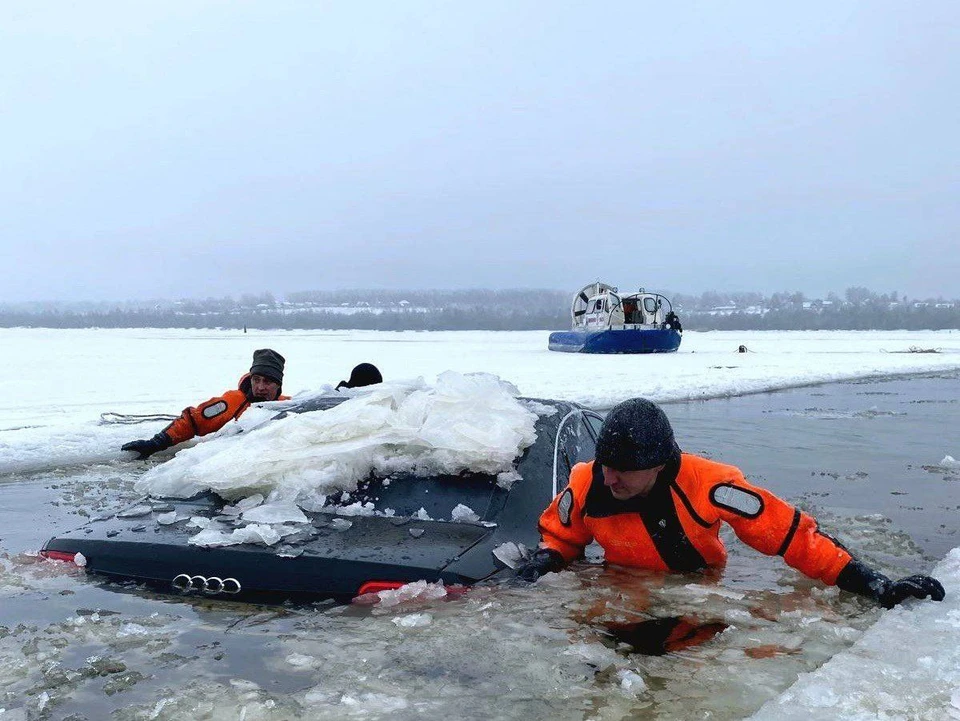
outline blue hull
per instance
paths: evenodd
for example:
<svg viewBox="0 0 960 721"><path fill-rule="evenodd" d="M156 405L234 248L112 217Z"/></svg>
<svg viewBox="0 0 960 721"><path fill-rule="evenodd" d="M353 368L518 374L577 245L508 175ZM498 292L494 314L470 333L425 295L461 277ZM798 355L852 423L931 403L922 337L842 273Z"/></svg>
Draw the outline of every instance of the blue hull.
<svg viewBox="0 0 960 721"><path fill-rule="evenodd" d="M681 333L672 329L609 329L600 331L587 332L567 331L552 332L549 337L548 347L550 351L612 354L619 353L629 354L675 352L679 347L681 340Z"/></svg>

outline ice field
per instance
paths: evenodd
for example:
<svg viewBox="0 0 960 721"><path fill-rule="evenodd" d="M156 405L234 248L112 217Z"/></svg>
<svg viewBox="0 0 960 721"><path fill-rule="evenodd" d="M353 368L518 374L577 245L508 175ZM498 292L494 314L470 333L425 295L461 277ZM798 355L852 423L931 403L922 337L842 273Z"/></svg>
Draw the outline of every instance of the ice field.
<svg viewBox="0 0 960 721"><path fill-rule="evenodd" d="M960 485L960 438L949 424L958 417L960 332L686 332L679 353L653 356L584 356L546 351L547 332L471 332L427 333L0 329L9 364L0 378L0 705L0 721L35 719L521 718L526 719L960 719L960 550L949 551L951 513ZM948 590L944 603L911 603L887 612L803 578L776 558L762 557L727 535L730 563L722 578L709 581L581 565L527 587L479 587L456 599L430 586L374 607L263 607L169 598L111 586L31 555L48 536L132 501L150 463L119 461L119 444L154 434L164 423L100 424L100 413L171 414L236 385L255 348L272 347L287 357L284 392L295 396L335 384L359 361L374 362L387 380L434 381L444 371L491 373L513 384L523 396L573 400L601 410L638 394L664 403L677 428L703 415L706 426L730 424L729 435L695 437L707 447L743 432L759 444L764 476L793 463L806 472L776 491L814 511L820 520L842 530L844 541L892 571L933 572ZM658 656L626 652L604 629L616 624L679 616L716 634ZM904 440L890 478L881 478L866 459L841 468L840 457L881 434ZM745 422L730 397L793 388L802 390ZM904 529L897 513L938 519L936 555ZM798 460L776 449L781 427L802 434L789 439ZM831 446L806 468L801 446ZM862 390L836 399L836 382L863 382ZM919 511L897 505L919 483L929 495L907 497ZM924 432L922 453L911 445L923 422ZM929 378L892 384L889 379Z"/></svg>

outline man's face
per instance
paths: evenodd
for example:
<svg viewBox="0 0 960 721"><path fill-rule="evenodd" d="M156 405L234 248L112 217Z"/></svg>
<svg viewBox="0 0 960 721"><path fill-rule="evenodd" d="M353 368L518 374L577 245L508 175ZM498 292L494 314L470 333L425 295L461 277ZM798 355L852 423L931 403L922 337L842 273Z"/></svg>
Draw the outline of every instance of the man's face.
<svg viewBox="0 0 960 721"><path fill-rule="evenodd" d="M250 376L251 388L251 393L254 401L273 401L279 396L280 384L273 380L259 374L253 374Z"/></svg>
<svg viewBox="0 0 960 721"><path fill-rule="evenodd" d="M650 469L630 471L619 471L607 466L602 466L605 486L609 488L614 498L618 500L626 500L638 496L646 496L652 488L660 471L664 468L663 464Z"/></svg>

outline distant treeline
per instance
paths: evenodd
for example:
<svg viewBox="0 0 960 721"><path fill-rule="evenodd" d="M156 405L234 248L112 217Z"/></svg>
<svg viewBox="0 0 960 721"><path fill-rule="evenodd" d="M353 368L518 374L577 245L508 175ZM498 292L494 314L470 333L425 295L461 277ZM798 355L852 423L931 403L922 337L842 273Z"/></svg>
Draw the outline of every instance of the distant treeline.
<svg viewBox="0 0 960 721"><path fill-rule="evenodd" d="M0 305L0 327L87 328L191 328L429 330L552 330L569 328L571 292L548 290L477 290L449 291L298 291L279 301L270 293L198 300L103 303L28 303ZM843 297L830 293L826 299L808 300L801 292L776 293L768 297L758 293L720 293L712 290L698 296L667 293L686 330L856 330L935 329L960 328L960 302L940 299L910 300L893 292L880 295L861 287L847 289Z"/></svg>
<svg viewBox="0 0 960 721"><path fill-rule="evenodd" d="M696 312L681 317L685 329L696 330L925 330L960 329L960 304L951 308L919 307L878 308L874 307L838 307L819 310L786 308L770 311L764 315L735 312L728 315L712 315Z"/></svg>
<svg viewBox="0 0 960 721"><path fill-rule="evenodd" d="M34 315L0 313L0 327L75 328L217 328L284 329L321 329L334 330L357 329L382 330L533 330L565 327L570 324L565 313L516 310L462 309L435 309L429 312L387 313L359 313L348 315L333 312L283 313L272 311L244 311L233 313L212 313L201 315L178 314L173 312L129 311L95 312L80 314L69 312L44 312Z"/></svg>
<svg viewBox="0 0 960 721"><path fill-rule="evenodd" d="M111 307L107 304L89 304L82 309L46 304L0 306L0 327L90 328L222 328L283 329L456 330L534 330L566 327L569 323L568 309L570 293L547 290L497 290L475 289L458 291L306 291L290 293L284 301L278 301L270 294L232 298L152 302L152 307Z"/></svg>

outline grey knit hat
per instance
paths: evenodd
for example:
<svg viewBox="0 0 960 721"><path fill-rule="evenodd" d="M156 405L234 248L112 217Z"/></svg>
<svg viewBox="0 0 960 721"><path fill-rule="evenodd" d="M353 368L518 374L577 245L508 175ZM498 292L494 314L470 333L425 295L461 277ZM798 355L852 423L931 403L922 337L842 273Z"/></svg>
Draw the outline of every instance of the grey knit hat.
<svg viewBox="0 0 960 721"><path fill-rule="evenodd" d="M282 383L285 360L283 356L271 349L259 349L254 351L253 356L253 362L249 372L252 374L258 374L270 379L282 385Z"/></svg>
<svg viewBox="0 0 960 721"><path fill-rule="evenodd" d="M635 398L620 403L609 412L601 426L596 447L595 460L600 464L621 471L645 470L664 464L680 454L680 450L676 443L670 422L661 408L647 399Z"/></svg>

